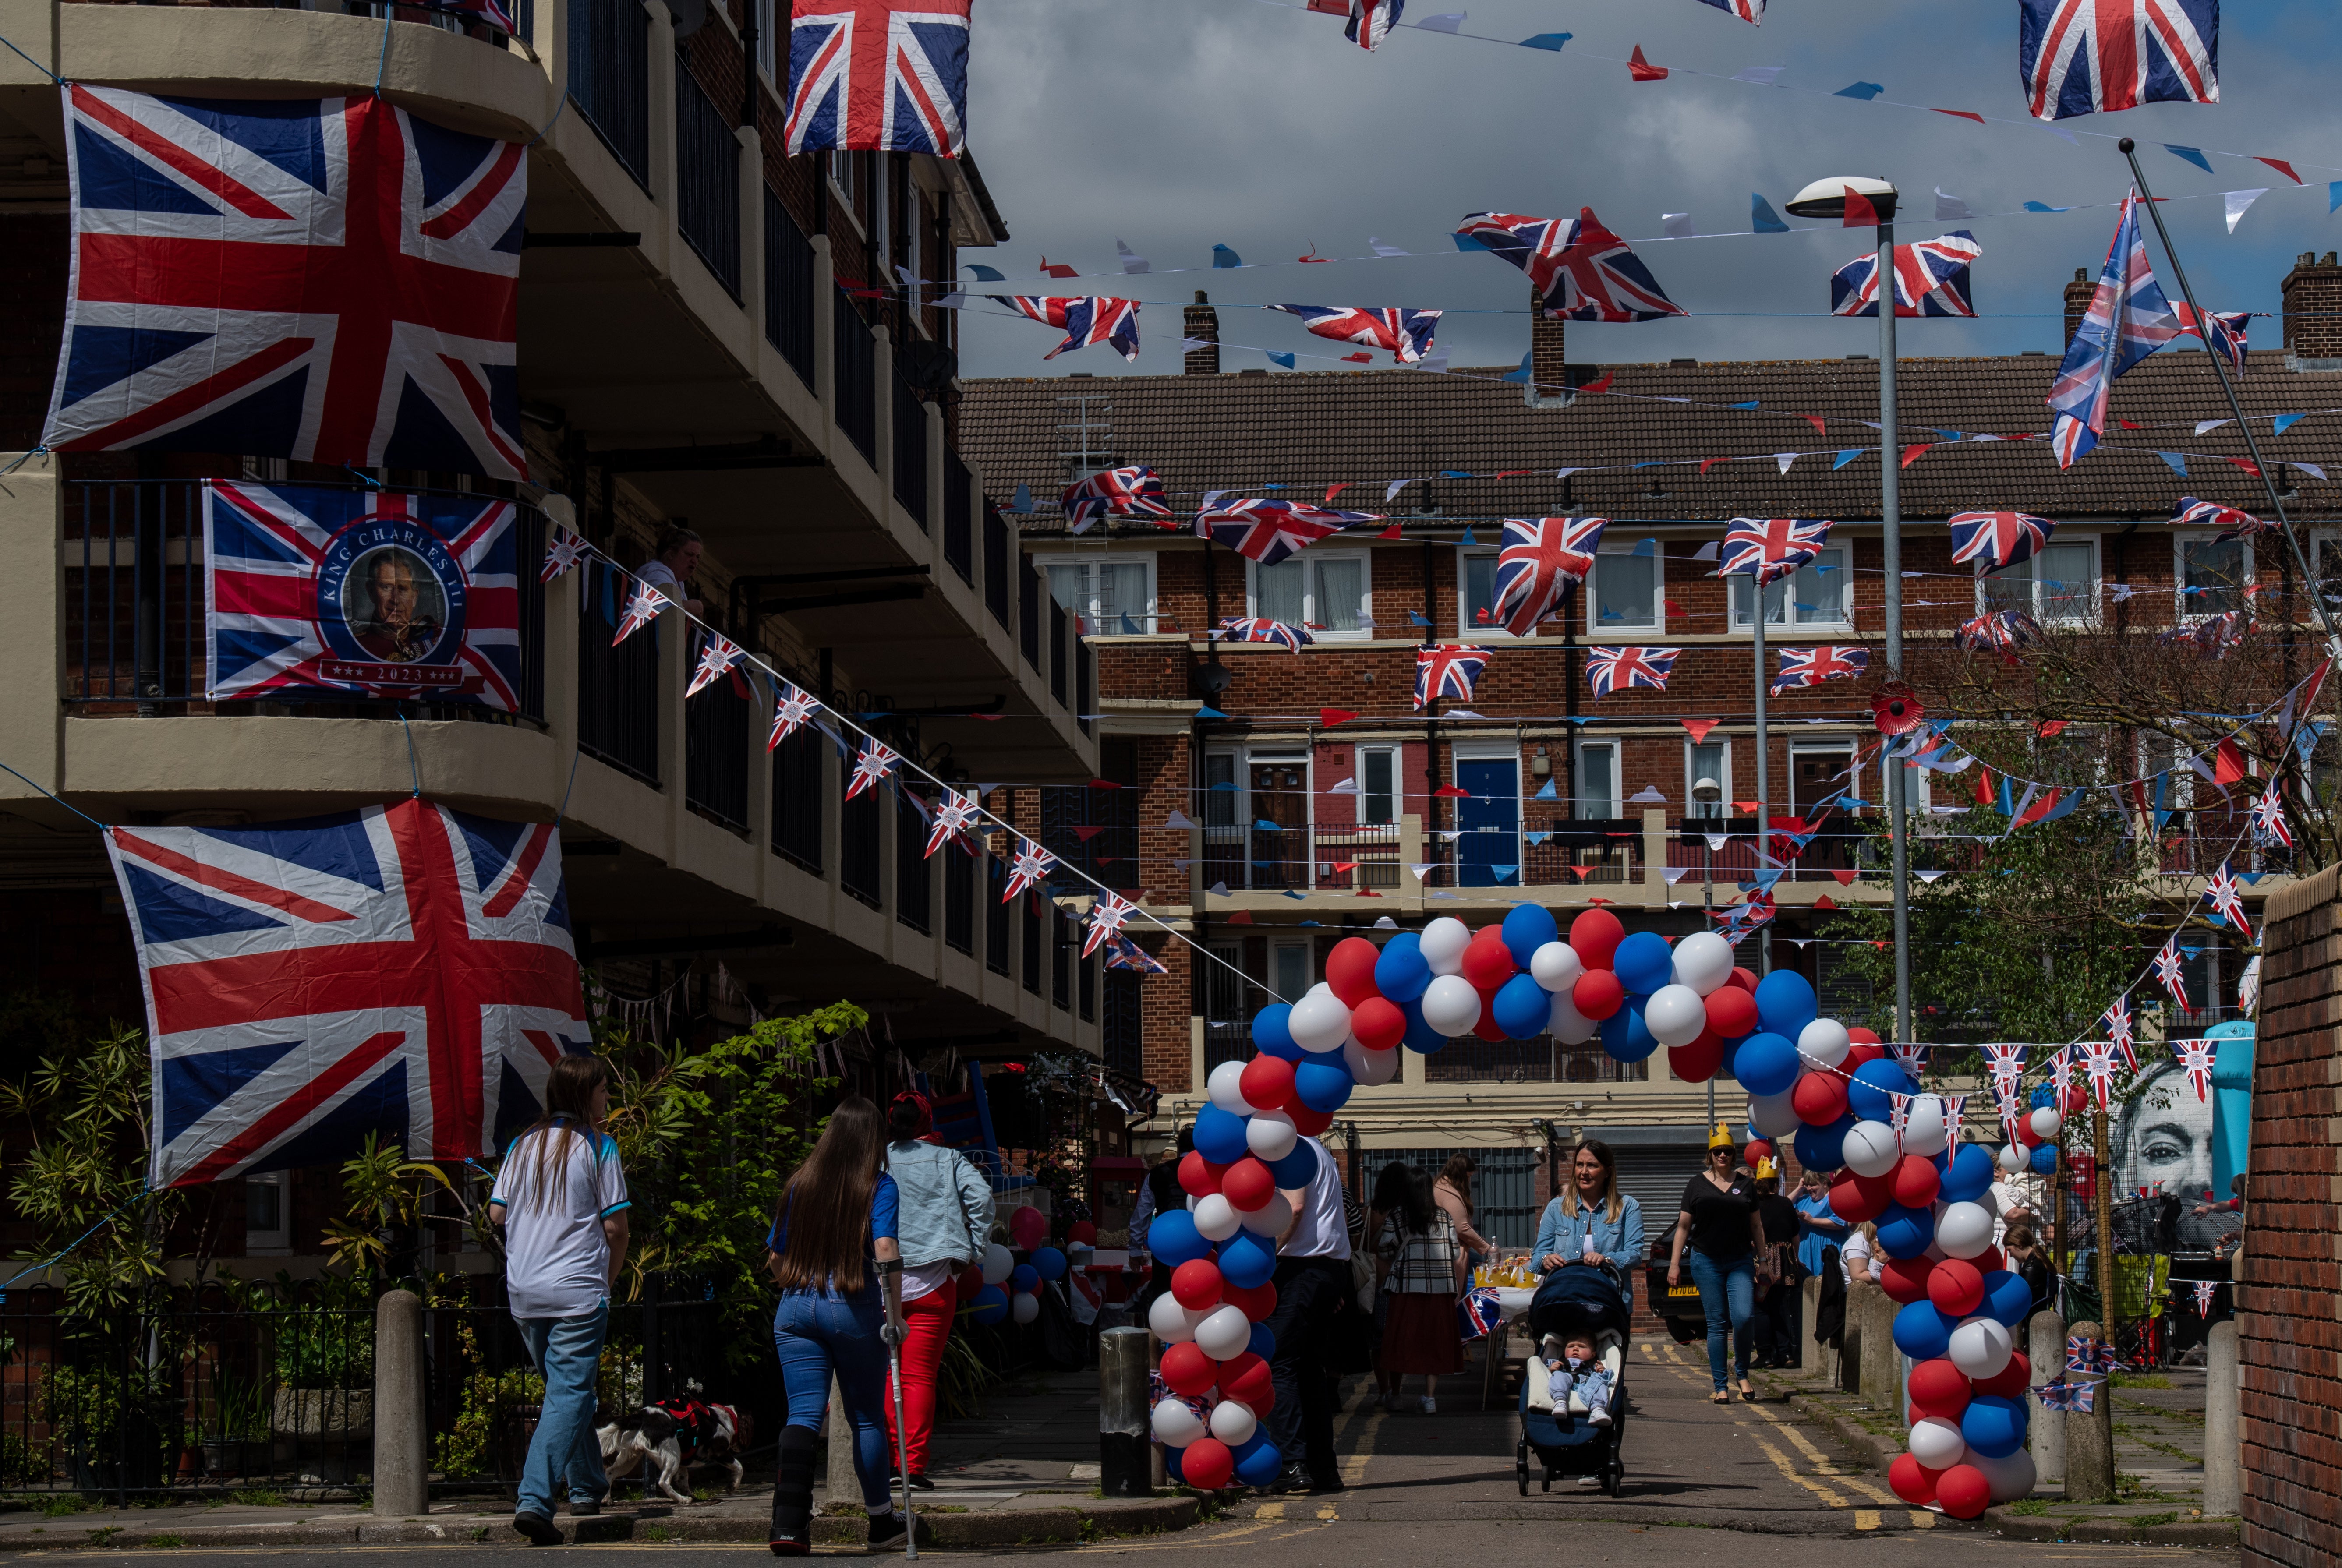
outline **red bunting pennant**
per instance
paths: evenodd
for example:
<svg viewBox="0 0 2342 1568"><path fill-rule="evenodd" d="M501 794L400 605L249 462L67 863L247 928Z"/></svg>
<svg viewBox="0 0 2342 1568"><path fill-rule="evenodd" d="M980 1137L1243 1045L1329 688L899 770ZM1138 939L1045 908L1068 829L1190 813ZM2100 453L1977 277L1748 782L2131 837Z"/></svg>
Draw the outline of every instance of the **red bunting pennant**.
<svg viewBox="0 0 2342 1568"><path fill-rule="evenodd" d="M1103 790L1118 790L1126 787L1119 783L1095 776L1089 783L1088 788Z"/></svg>
<svg viewBox="0 0 2342 1568"><path fill-rule="evenodd" d="M1972 112L1949 110L1937 108L1931 111L1950 116L1967 119L1981 125L1986 123L1982 115Z"/></svg>
<svg viewBox="0 0 2342 1568"><path fill-rule="evenodd" d="M1334 708L1321 708L1319 712L1322 724L1330 727L1358 718L1359 714L1355 711Z"/></svg>
<svg viewBox="0 0 2342 1568"><path fill-rule="evenodd" d="M1253 924L1254 921L1251 913L1246 910L1237 910L1225 916L1224 923L1229 924Z"/></svg>
<svg viewBox="0 0 2342 1568"><path fill-rule="evenodd" d="M1707 734L1714 729L1720 721L1710 719L1686 719L1679 722L1689 734L1695 744L1703 743Z"/></svg>
<svg viewBox="0 0 2342 1568"><path fill-rule="evenodd" d="M1846 186L1842 227L1876 227L1880 220L1875 207L1868 198L1850 186Z"/></svg>
<svg viewBox="0 0 2342 1568"><path fill-rule="evenodd" d="M1078 840L1085 844L1105 830L1104 824L1096 825L1076 825L1072 830Z"/></svg>
<svg viewBox="0 0 2342 1568"><path fill-rule="evenodd" d="M1702 459L1699 464L1699 474L1703 475L1716 464L1730 460L1720 456Z"/></svg>
<svg viewBox="0 0 2342 1568"><path fill-rule="evenodd" d="M1331 485L1326 493L1323 504L1329 505L1343 490L1351 487L1352 482L1339 482Z"/></svg>
<svg viewBox="0 0 2342 1568"><path fill-rule="evenodd" d="M1800 415L1812 424L1820 435L1827 436L1827 422L1822 416L1808 414Z"/></svg>
<svg viewBox="0 0 2342 1568"><path fill-rule="evenodd" d="M1831 874L1844 886L1852 886L1859 874L1858 870L1847 869L1833 869Z"/></svg>
<svg viewBox="0 0 2342 1568"><path fill-rule="evenodd" d="M1899 466L1905 468L1908 467L1936 444L1916 444L1907 447L1903 452Z"/></svg>
<svg viewBox="0 0 2342 1568"><path fill-rule="evenodd" d="M1472 798L1469 792L1455 785L1446 785L1432 792L1435 798Z"/></svg>
<svg viewBox="0 0 2342 1568"><path fill-rule="evenodd" d="M1041 264L1040 270L1046 275L1058 278L1074 278L1079 275L1077 269L1072 265L1062 264L1049 264L1044 255Z"/></svg>
<svg viewBox="0 0 2342 1568"><path fill-rule="evenodd" d="M2057 720L2041 721L2037 726L2037 733L2042 739L2052 738L2062 732L2067 725L2067 721Z"/></svg>
<svg viewBox="0 0 2342 1568"><path fill-rule="evenodd" d="M2256 161L2258 161L2284 175L2297 185L2304 183L2288 161L2267 157L2257 157Z"/></svg>
<svg viewBox="0 0 2342 1568"><path fill-rule="evenodd" d="M2215 764L2215 784L2222 787L2242 782L2247 775L2246 760L2237 742L2232 737L2222 739L2216 751Z"/></svg>
<svg viewBox="0 0 2342 1568"><path fill-rule="evenodd" d="M1592 394L1607 393L1616 372L1606 371L1604 375L1596 380L1576 389L1580 393Z"/></svg>
<svg viewBox="0 0 2342 1568"><path fill-rule="evenodd" d="M1631 77L1636 82L1664 80L1670 75L1668 69L1652 65L1646 60L1640 44L1634 45L1629 65Z"/></svg>
<svg viewBox="0 0 2342 1568"><path fill-rule="evenodd" d="M1839 907L1833 899L1826 894L1817 897L1811 907L1817 911L1835 911Z"/></svg>
<svg viewBox="0 0 2342 1568"><path fill-rule="evenodd" d="M2257 464L2247 459L2230 456L2227 460L2241 470L2256 477L2261 476L2262 471Z"/></svg>
<svg viewBox="0 0 2342 1568"><path fill-rule="evenodd" d="M1387 540L1399 540L1403 538L1403 531L1402 524L1394 521L1387 528L1380 533L1377 537Z"/></svg>

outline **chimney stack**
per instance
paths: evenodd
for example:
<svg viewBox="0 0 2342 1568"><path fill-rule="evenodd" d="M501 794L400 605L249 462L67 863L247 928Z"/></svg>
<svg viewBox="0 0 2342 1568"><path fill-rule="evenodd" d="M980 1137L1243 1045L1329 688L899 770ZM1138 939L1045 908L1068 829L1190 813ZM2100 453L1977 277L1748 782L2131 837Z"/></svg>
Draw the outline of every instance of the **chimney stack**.
<svg viewBox="0 0 2342 1568"><path fill-rule="evenodd" d="M2291 356L2305 361L2342 362L2342 274L2336 252L2327 252L2321 259L2313 253L2301 253L2292 271L2282 280L2283 345Z"/></svg>
<svg viewBox="0 0 2342 1568"><path fill-rule="evenodd" d="M2091 279L2087 268L2077 268L2073 279L2064 288L2064 315L2065 335L2058 346L2060 354L2070 345L2095 296L2096 284Z"/></svg>
<svg viewBox="0 0 2342 1568"><path fill-rule="evenodd" d="M1546 315L1541 296L1532 285L1532 325L1530 357L1531 395L1540 397L1560 397L1566 391L1565 360L1565 320Z"/></svg>
<svg viewBox="0 0 2342 1568"><path fill-rule="evenodd" d="M1185 355L1183 374L1211 375L1220 374L1219 326L1216 309L1209 305L1207 292L1199 289L1195 292L1195 303L1184 309L1184 335L1188 339L1207 342L1209 346L1190 348Z"/></svg>

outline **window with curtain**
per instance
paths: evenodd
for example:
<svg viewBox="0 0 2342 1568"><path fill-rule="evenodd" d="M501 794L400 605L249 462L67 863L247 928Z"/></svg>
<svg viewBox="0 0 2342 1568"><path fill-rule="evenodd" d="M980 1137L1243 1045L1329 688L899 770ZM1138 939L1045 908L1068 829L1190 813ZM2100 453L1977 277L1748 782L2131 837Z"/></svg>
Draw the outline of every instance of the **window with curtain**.
<svg viewBox="0 0 2342 1568"><path fill-rule="evenodd" d="M1156 631L1151 562L1108 560L1051 564L1046 567L1053 598L1068 612L1082 618L1081 633L1087 635L1129 634Z"/></svg>
<svg viewBox="0 0 2342 1568"><path fill-rule="evenodd" d="M1845 548L1832 547L1821 551L1814 563L1797 570L1791 578L1777 580L1765 589L1766 624L1769 626L1842 626L1848 624L1848 591ZM1742 573L1731 576L1732 620L1734 630L1750 627L1753 578Z"/></svg>
<svg viewBox="0 0 2342 1568"><path fill-rule="evenodd" d="M1583 743L1578 746L1575 815L1581 820L1612 820L1621 815L1618 800L1619 748L1616 743Z"/></svg>
<svg viewBox="0 0 2342 1568"><path fill-rule="evenodd" d="M1291 624L1306 624L1319 634L1358 634L1367 629L1368 564L1363 555L1320 556L1306 552L1272 565L1254 568L1254 615Z"/></svg>
<svg viewBox="0 0 2342 1568"><path fill-rule="evenodd" d="M2095 615L2097 602L2096 551L2090 540L2050 544L2032 558L1979 579L1980 611L2020 610L2045 623L2086 623Z"/></svg>
<svg viewBox="0 0 2342 1568"><path fill-rule="evenodd" d="M1369 825L1384 825L1396 822L1397 800L1396 781L1398 753L1394 749L1361 749L1358 754L1358 776L1360 821Z"/></svg>
<svg viewBox="0 0 2342 1568"><path fill-rule="evenodd" d="M1728 741L1713 740L1702 743L1686 743L1686 816L1704 819L1720 819L1731 815L1731 784ZM1712 781L1716 789L1713 798L1706 798L1699 786L1704 780Z"/></svg>
<svg viewBox="0 0 2342 1568"><path fill-rule="evenodd" d="M1651 547L1648 554L1634 554L1630 550L1605 551L1596 557L1587 612L1588 634L1599 635L1604 632L1658 628L1661 624L1661 560L1656 542L1643 541Z"/></svg>
<svg viewBox="0 0 2342 1568"><path fill-rule="evenodd" d="M2242 540L2217 541L2212 534L2178 535L2174 544L2178 554L2181 586L2177 614L2184 619L2218 614L2244 608L2244 586L2254 579L2252 551Z"/></svg>

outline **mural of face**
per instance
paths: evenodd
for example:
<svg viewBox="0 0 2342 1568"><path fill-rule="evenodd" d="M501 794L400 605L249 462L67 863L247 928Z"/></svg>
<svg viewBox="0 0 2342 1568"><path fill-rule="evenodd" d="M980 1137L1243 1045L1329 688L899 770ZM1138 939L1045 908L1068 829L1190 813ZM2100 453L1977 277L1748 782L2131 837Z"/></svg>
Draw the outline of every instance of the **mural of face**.
<svg viewBox="0 0 2342 1568"><path fill-rule="evenodd" d="M2121 1195L2134 1195L2143 1187L2176 1193L2191 1203L2199 1201L2211 1185L2213 1107L2208 1099L2199 1103L2176 1063L2161 1065L2121 1114L2117 1146L2111 1150Z"/></svg>

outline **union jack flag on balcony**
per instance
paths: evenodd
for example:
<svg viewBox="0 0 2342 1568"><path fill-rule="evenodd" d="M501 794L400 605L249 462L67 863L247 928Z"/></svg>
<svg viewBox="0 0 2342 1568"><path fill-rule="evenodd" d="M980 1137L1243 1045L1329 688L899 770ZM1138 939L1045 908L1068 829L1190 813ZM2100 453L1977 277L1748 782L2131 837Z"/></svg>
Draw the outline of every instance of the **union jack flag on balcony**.
<svg viewBox="0 0 2342 1568"><path fill-rule="evenodd" d="M743 664L746 655L740 646L718 634L710 634L701 651L695 671L687 685L686 699L694 695L718 678Z"/></svg>
<svg viewBox="0 0 2342 1568"><path fill-rule="evenodd" d="M936 808L923 858L930 858L947 843L958 842L963 849L969 849L965 834L982 814L979 794L974 790L956 794L946 789Z"/></svg>
<svg viewBox="0 0 2342 1568"><path fill-rule="evenodd" d="M1616 689L1646 688L1664 691L1674 663L1680 655L1680 648L1634 646L1601 646L1588 649L1586 676L1596 699L1608 696Z"/></svg>
<svg viewBox="0 0 2342 1568"><path fill-rule="evenodd" d="M1767 585L1816 561L1826 544L1832 524L1826 520L1765 519L1734 518L1725 537L1716 575L1747 574L1760 586Z"/></svg>
<svg viewBox="0 0 2342 1568"><path fill-rule="evenodd" d="M1296 655L1302 646L1314 643L1314 638L1306 628L1263 617L1224 618L1215 635L1236 643L1273 644L1284 646Z"/></svg>
<svg viewBox="0 0 2342 1568"><path fill-rule="evenodd" d="M1969 294L1971 264L1981 255L1981 245L1966 231L1953 231L1932 240L1894 247L1896 312L1897 317L1971 317L1976 315ZM1831 279L1831 314L1841 316L1875 318L1877 314L1877 255L1875 252L1858 256L1835 272Z"/></svg>
<svg viewBox="0 0 2342 1568"><path fill-rule="evenodd" d="M2046 121L2128 109L2147 102L2171 101L2209 104L2219 102L2217 76L2218 0L2021 0L2020 77L2031 115Z"/></svg>
<svg viewBox="0 0 2342 1568"><path fill-rule="evenodd" d="M866 738L853 765L850 778L842 798L849 800L886 779L900 760L897 753L875 738Z"/></svg>
<svg viewBox="0 0 2342 1568"><path fill-rule="evenodd" d="M2277 525L2274 521L2264 521L2243 510L2183 495L2176 504L2172 521L2175 526L2216 527L2222 531L2216 535L2216 543L2249 536L2272 530Z"/></svg>
<svg viewBox="0 0 2342 1568"><path fill-rule="evenodd" d="M1947 519L1953 547L1953 564L1974 564L1979 574L2004 568L2036 556L2058 525L2047 518L2008 511L1961 513Z"/></svg>
<svg viewBox="0 0 2342 1568"><path fill-rule="evenodd" d="M1489 650L1461 644L1438 644L1416 649L1416 674L1413 707L1422 711L1435 697L1446 697L1468 703L1473 699L1476 682L1491 657Z"/></svg>
<svg viewBox="0 0 2342 1568"><path fill-rule="evenodd" d="M475 17L489 25L511 35L517 31L508 0L434 0L436 7Z"/></svg>
<svg viewBox="0 0 2342 1568"><path fill-rule="evenodd" d="M1349 0L1349 20L1346 27L1346 38L1369 52L1378 47L1399 20L1406 0Z"/></svg>
<svg viewBox="0 0 2342 1568"><path fill-rule="evenodd" d="M644 626L652 624L671 601L655 586L639 579L635 578L612 643L613 647L622 643Z"/></svg>
<svg viewBox="0 0 2342 1568"><path fill-rule="evenodd" d="M1061 494L1061 508L1069 533L1080 534L1104 516L1137 516L1167 519L1174 515L1164 497L1163 484L1150 467L1134 465L1101 470L1066 487Z"/></svg>
<svg viewBox="0 0 2342 1568"><path fill-rule="evenodd" d="M2253 935L2238 881L2225 859L2208 884L2205 896L2211 906L2215 916L2239 932L2249 941Z"/></svg>
<svg viewBox="0 0 2342 1568"><path fill-rule="evenodd" d="M1043 357L1046 360L1094 344L1106 344L1132 362L1139 355L1138 301L1096 296L990 296L1018 310L1027 318L1066 332L1065 339Z"/></svg>
<svg viewBox="0 0 2342 1568"><path fill-rule="evenodd" d="M1831 679L1853 677L1867 670L1867 650L1857 646L1825 645L1809 648L1786 648L1779 650L1780 670L1771 689L1773 695L1796 688L1814 686Z"/></svg>
<svg viewBox="0 0 2342 1568"><path fill-rule="evenodd" d="M491 1156L533 1118L552 1063L592 1048L569 924L557 832L552 825L490 821L415 799L336 815L251 828L115 828L105 834L136 945L146 1008L157 1117L147 1179L158 1189L340 1160L370 1131L397 1142L412 1160L449 1161Z"/></svg>
<svg viewBox="0 0 2342 1568"><path fill-rule="evenodd" d="M1001 902L1005 904L1011 902L1019 894L1036 887L1056 864L1055 857L1037 844L1020 836L1016 851L1012 858Z"/></svg>
<svg viewBox="0 0 2342 1568"><path fill-rule="evenodd" d="M822 149L925 153L956 157L965 142L970 9L968 0L810 0L808 11L796 12L789 25L789 86L785 130L786 150L791 155Z"/></svg>
<svg viewBox="0 0 2342 1568"><path fill-rule="evenodd" d="M2169 344L2183 330L2148 264L2136 209L2136 192L2125 197L2108 255L2090 305L2070 342L2046 403L2056 412L2051 442L2061 468L2069 466L2094 448L2104 428L2112 382L2143 359Z"/></svg>
<svg viewBox="0 0 2342 1568"><path fill-rule="evenodd" d="M541 567L540 582L548 584L565 574L589 557L592 548L583 535L556 524L551 530L546 554Z"/></svg>
<svg viewBox="0 0 2342 1568"><path fill-rule="evenodd" d="M1103 944L1119 937L1123 926L1136 911L1136 904L1109 890L1101 890L1091 908L1086 939L1080 956L1086 959Z"/></svg>
<svg viewBox="0 0 2342 1568"><path fill-rule="evenodd" d="M1706 4L1725 11L1752 24L1761 24L1767 0L1702 0Z"/></svg>
<svg viewBox="0 0 2342 1568"><path fill-rule="evenodd" d="M1686 314L1670 300L1650 272L1623 239L1605 228L1588 206L1576 220L1540 218L1493 212L1467 215L1456 234L1522 269L1528 275L1548 315L1587 322L1636 322Z"/></svg>
<svg viewBox="0 0 2342 1568"><path fill-rule="evenodd" d="M2293 846L2293 838L2284 810L2279 780L2273 778L2252 809L2251 821L2257 839L2263 844L2275 843L2289 849Z"/></svg>
<svg viewBox="0 0 2342 1568"><path fill-rule="evenodd" d="M2182 1012L2189 1010L2177 934L2174 934L2158 952L2153 963L2153 972Z"/></svg>
<svg viewBox="0 0 2342 1568"><path fill-rule="evenodd" d="M2251 312L2205 312L2209 323L2209 333L2201 330L2194 309L2183 302L2174 302L2173 310L2183 333L2204 339L2208 348L2228 362L2231 368L2241 376L2247 368L2248 349L2247 337Z"/></svg>
<svg viewBox="0 0 2342 1568"><path fill-rule="evenodd" d="M1196 515L1195 534L1215 541L1263 565L1274 565L1315 543L1348 527L1384 521L1382 515L1329 509L1297 501L1244 499L1223 503L1208 503Z"/></svg>
<svg viewBox="0 0 2342 1568"><path fill-rule="evenodd" d="M2121 1053L2127 1065L2136 1070L2137 1064L2134 1022L2127 995L2124 994L2101 1016L2100 1026L2111 1044Z"/></svg>
<svg viewBox="0 0 2342 1568"><path fill-rule="evenodd" d="M1327 339L1390 350L1396 363L1416 364L1432 348L1433 335L1442 311L1334 306L1286 304L1266 307L1298 316L1310 333Z"/></svg>
<svg viewBox="0 0 2342 1568"><path fill-rule="evenodd" d="M515 365L517 277L526 172L520 145L440 127L376 96L256 103L173 99L70 83L64 87L74 252L67 319L43 443L54 451L205 451L525 478Z"/></svg>
<svg viewBox="0 0 2342 1568"><path fill-rule="evenodd" d="M1558 610L1572 585L1582 584L1592 570L1607 519L1596 516L1504 519L1502 545L1496 559L1490 614L1514 636L1529 636L1538 624Z"/></svg>
<svg viewBox="0 0 2342 1568"><path fill-rule="evenodd" d="M2207 1100L2217 1041L2199 1038L2170 1041L2176 1057L2190 1085L2197 1093L2199 1104Z"/></svg>
<svg viewBox="0 0 2342 1568"><path fill-rule="evenodd" d="M768 751L775 749L822 709L822 704L809 694L791 683L782 681L776 700L775 716L767 744Z"/></svg>
<svg viewBox="0 0 2342 1568"><path fill-rule="evenodd" d="M1166 974L1168 968L1126 936L1117 936L1107 944L1107 956L1104 962L1106 968L1126 970L1146 974Z"/></svg>
<svg viewBox="0 0 2342 1568"><path fill-rule="evenodd" d="M2037 642L2042 634L2038 624L2029 614L2017 610L2001 610L1982 614L1962 624L1956 633L1956 644L1968 652L1997 652L2013 665L2016 662L2015 651Z"/></svg>

